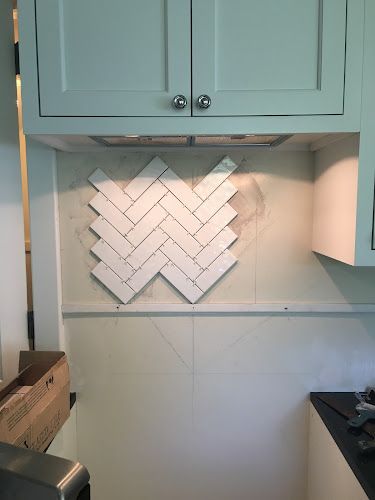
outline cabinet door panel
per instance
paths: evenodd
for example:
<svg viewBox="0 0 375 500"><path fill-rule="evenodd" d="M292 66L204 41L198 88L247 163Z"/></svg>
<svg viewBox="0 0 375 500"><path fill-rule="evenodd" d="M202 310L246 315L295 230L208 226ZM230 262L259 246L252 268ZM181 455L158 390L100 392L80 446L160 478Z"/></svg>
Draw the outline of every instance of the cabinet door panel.
<svg viewBox="0 0 375 500"><path fill-rule="evenodd" d="M193 0L193 32L193 85L194 113L214 116L227 115L268 115L339 114L343 113L346 19L346 0ZM208 94L213 102L208 109L200 110L196 103L200 94Z"/></svg>
<svg viewBox="0 0 375 500"><path fill-rule="evenodd" d="M189 106L182 110L176 110L172 105L172 99L177 94L185 94L190 104L190 0L36 0L37 44L39 73L40 111L42 116L149 116L190 115Z"/></svg>

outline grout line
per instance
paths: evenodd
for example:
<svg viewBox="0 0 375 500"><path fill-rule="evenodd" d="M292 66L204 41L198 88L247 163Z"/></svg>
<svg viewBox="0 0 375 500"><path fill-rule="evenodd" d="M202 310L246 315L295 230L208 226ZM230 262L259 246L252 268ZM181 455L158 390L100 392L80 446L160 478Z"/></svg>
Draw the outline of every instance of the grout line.
<svg viewBox="0 0 375 500"><path fill-rule="evenodd" d="M178 358L189 371L190 373L191 369L191 368L186 362L182 356L176 349L173 345L166 337L156 323L150 316L151 315L147 315L148 318L160 336L166 343L176 355Z"/></svg>

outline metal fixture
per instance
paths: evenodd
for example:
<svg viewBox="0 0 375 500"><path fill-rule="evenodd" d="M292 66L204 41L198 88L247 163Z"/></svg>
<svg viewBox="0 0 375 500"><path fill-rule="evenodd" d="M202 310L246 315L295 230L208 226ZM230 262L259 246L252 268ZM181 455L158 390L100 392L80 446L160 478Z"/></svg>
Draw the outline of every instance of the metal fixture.
<svg viewBox="0 0 375 500"><path fill-rule="evenodd" d="M98 143L107 147L158 147L162 146L173 147L189 146L191 145L189 136L146 136L127 135L123 136L110 136L96 137L92 136L91 139Z"/></svg>
<svg viewBox="0 0 375 500"><path fill-rule="evenodd" d="M197 101L198 103L199 108L204 109L206 109L210 107L211 103L211 98L207 95L204 94L199 96Z"/></svg>
<svg viewBox="0 0 375 500"><path fill-rule="evenodd" d="M90 496L89 487L89 474L85 467L78 463L42 453L0 442L0 499L6 500L89 500Z"/></svg>
<svg viewBox="0 0 375 500"><path fill-rule="evenodd" d="M199 147L212 147L216 146L225 147L276 147L280 145L291 137L291 135L267 135L245 134L238 134L234 135L198 135L192 137L192 146Z"/></svg>
<svg viewBox="0 0 375 500"><path fill-rule="evenodd" d="M186 136L141 136L128 134L123 136L91 136L92 140L106 147L202 147L200 148L217 147L230 148L237 147L253 147L274 148L280 145L291 137L290 135L257 135L253 134L231 135L218 135L214 136L210 135Z"/></svg>
<svg viewBox="0 0 375 500"><path fill-rule="evenodd" d="M183 95L176 95L173 100L173 104L176 109L183 109L185 108L187 104L187 100L185 96Z"/></svg>
<svg viewBox="0 0 375 500"><path fill-rule="evenodd" d="M357 409L357 413L359 413L359 415L349 420L348 421L348 426L358 428L363 426L368 420L375 420L375 411L361 408L362 409Z"/></svg>

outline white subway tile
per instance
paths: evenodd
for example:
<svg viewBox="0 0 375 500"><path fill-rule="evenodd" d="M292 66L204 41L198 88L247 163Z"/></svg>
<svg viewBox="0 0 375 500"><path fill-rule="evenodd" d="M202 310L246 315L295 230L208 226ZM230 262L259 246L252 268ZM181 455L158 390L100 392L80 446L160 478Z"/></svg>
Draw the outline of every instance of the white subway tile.
<svg viewBox="0 0 375 500"><path fill-rule="evenodd" d="M170 239L168 239L165 244L160 247L160 250L181 270L192 280L196 278L203 270L200 266L195 263L192 259L178 244L174 242Z"/></svg>
<svg viewBox="0 0 375 500"><path fill-rule="evenodd" d="M195 303L203 294L202 290L201 290L178 268L174 264L170 262L165 266L161 269L160 273L183 295L192 303Z"/></svg>
<svg viewBox="0 0 375 500"><path fill-rule="evenodd" d="M231 181L226 180L209 196L203 204L198 207L194 214L202 223L206 223L220 208L224 206L237 191L236 187L230 182Z"/></svg>
<svg viewBox="0 0 375 500"><path fill-rule="evenodd" d="M202 202L198 195L194 193L191 189L173 170L169 168L160 176L159 181L163 183L168 190L170 191L191 211L195 210Z"/></svg>
<svg viewBox="0 0 375 500"><path fill-rule="evenodd" d="M133 228L130 232L127 233L127 238L134 246L138 246L153 230L159 226L159 225L168 214L160 205L155 205Z"/></svg>
<svg viewBox="0 0 375 500"><path fill-rule="evenodd" d="M228 227L226 227L196 256L195 260L201 268L206 268L225 250L237 239L237 235Z"/></svg>
<svg viewBox="0 0 375 500"><path fill-rule="evenodd" d="M158 250L161 245L169 238L161 229L156 229L128 256L127 261L135 270L142 266L145 261L154 253Z"/></svg>
<svg viewBox="0 0 375 500"><path fill-rule="evenodd" d="M102 239L101 239L92 247L91 251L101 260L117 274L121 279L125 281L129 279L134 273L134 271L132 267L116 252Z"/></svg>
<svg viewBox="0 0 375 500"><path fill-rule="evenodd" d="M171 215L191 234L196 233L202 225L202 223L174 196L171 192L167 192L169 193L161 199L160 203L167 212Z"/></svg>
<svg viewBox="0 0 375 500"><path fill-rule="evenodd" d="M237 212L229 205L227 204L217 212L194 236L203 246L207 245L215 236L237 216Z"/></svg>
<svg viewBox="0 0 375 500"><path fill-rule="evenodd" d="M143 265L126 283L137 293L149 283L153 278L168 261L168 259L163 253L158 250L146 261Z"/></svg>
<svg viewBox="0 0 375 500"><path fill-rule="evenodd" d="M113 204L122 212L124 212L132 205L132 201L128 195L112 180L100 169L98 168L88 179L106 198L110 199Z"/></svg>
<svg viewBox="0 0 375 500"><path fill-rule="evenodd" d="M93 231L94 231L114 249L121 257L126 258L134 248L115 228L104 219L102 217L98 217L90 226Z"/></svg>
<svg viewBox="0 0 375 500"><path fill-rule="evenodd" d="M133 223L110 201L100 192L88 203L93 208L103 217L115 228L123 235L126 235L129 230L133 228Z"/></svg>
<svg viewBox="0 0 375 500"><path fill-rule="evenodd" d="M173 240L182 248L192 257L194 257L202 250L202 246L175 220L172 216L168 216L167 219L162 222L160 226L168 235Z"/></svg>
<svg viewBox="0 0 375 500"><path fill-rule="evenodd" d="M132 200L137 200L154 182L168 167L159 157L154 157L148 165L126 186L124 190L127 195L129 195Z"/></svg>
<svg viewBox="0 0 375 500"><path fill-rule="evenodd" d="M202 273L195 281L195 283L204 293L216 283L237 261L237 260L230 252L226 250L209 266L207 270Z"/></svg>
<svg viewBox="0 0 375 500"><path fill-rule="evenodd" d="M123 281L107 266L102 262L101 262L91 271L94 276L102 283L117 297L125 304L134 296L134 291Z"/></svg>
<svg viewBox="0 0 375 500"><path fill-rule="evenodd" d="M194 188L194 192L201 198L204 200L230 175L239 167L228 157L224 157L221 161L198 185Z"/></svg>
<svg viewBox="0 0 375 500"><path fill-rule="evenodd" d="M153 206L157 204L162 197L167 193L167 189L157 180L145 191L131 207L127 210L126 215L133 223L138 223Z"/></svg>

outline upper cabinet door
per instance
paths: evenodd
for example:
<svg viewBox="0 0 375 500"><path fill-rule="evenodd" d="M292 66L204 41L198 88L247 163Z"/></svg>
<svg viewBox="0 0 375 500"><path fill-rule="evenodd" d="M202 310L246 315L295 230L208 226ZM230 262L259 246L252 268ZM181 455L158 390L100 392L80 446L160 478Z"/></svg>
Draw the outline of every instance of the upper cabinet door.
<svg viewBox="0 0 375 500"><path fill-rule="evenodd" d="M35 0L39 80L40 116L181 116L191 115L191 65L190 0ZM173 104L173 97L180 94L186 97L188 103L182 108L176 108Z"/></svg>
<svg viewBox="0 0 375 500"><path fill-rule="evenodd" d="M346 23L346 0L192 0L193 92L193 114L210 116L247 115L288 115L343 114ZM207 108L198 106L199 95L207 95L212 100L202 99L201 105Z"/></svg>

